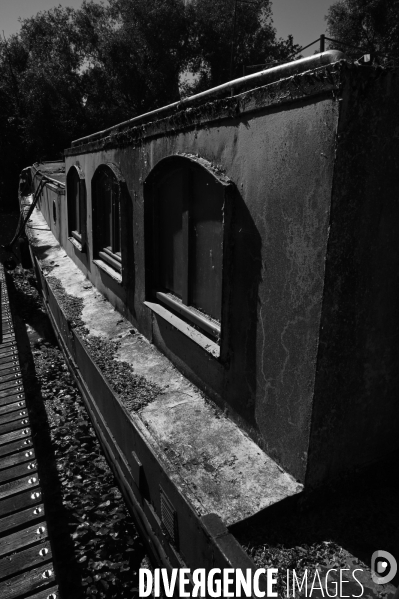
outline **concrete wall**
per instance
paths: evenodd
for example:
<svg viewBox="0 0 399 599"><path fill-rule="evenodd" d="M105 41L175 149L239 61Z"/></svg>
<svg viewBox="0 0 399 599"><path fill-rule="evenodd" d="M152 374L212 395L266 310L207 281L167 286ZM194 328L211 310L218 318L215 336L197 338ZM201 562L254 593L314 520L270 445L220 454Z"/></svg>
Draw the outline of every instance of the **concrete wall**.
<svg viewBox="0 0 399 599"><path fill-rule="evenodd" d="M251 91L234 98L218 100L139 127L119 128L114 133L66 150L66 171L76 163L85 174L87 198L87 249L83 253L68 240L66 198L47 189L41 205L50 227L70 256L110 302L249 433L258 444L293 476L311 486L374 461L397 448L399 361L399 247L397 240L399 225L399 121L395 104L399 85L396 73L338 64ZM145 182L154 167L165 157L178 154L196 155L217 167L233 182L232 215L229 230L228 299L226 303L221 358L214 357L143 304L146 298L146 257ZM93 237L91 180L98 165L109 162L116 164L125 180L122 207L123 270L121 284L93 263ZM59 219L52 222L52 203L55 198Z"/></svg>
<svg viewBox="0 0 399 599"><path fill-rule="evenodd" d="M85 174L87 197L87 250L81 253L68 239L66 199L58 196L59 222L51 224L51 200L44 211L59 242L98 289L148 338L252 436L269 455L300 481L312 486L375 460L397 448L398 402L399 246L396 240L399 227L399 168L398 164L399 124L395 103L399 86L396 73L340 64L253 90L236 97L211 102L141 126L123 127L66 151L66 171L76 163ZM146 257L145 182L154 167L165 157L180 154L196 155L218 168L233 182L232 212L229 230L228 298L225 308L221 357L217 359L146 306ZM123 270L121 284L93 263L93 238L91 180L98 165L109 162L116 164L125 180L122 207Z"/></svg>
<svg viewBox="0 0 399 599"><path fill-rule="evenodd" d="M35 163L33 166L23 169L20 178L19 194L23 195L31 192L35 193L40 186L41 192L36 206L42 213L50 229L56 238L60 239L65 224L64 209L66 202L66 193L64 184L65 180L65 166L64 161L57 160L52 162ZM42 176L47 177L46 184L41 188Z"/></svg>
<svg viewBox="0 0 399 599"><path fill-rule="evenodd" d="M302 93L295 102L280 104L270 100L272 89L267 92L254 110L235 118L203 118L202 127L173 126L167 133L145 137L140 143L113 144L109 147L76 148L67 152L66 171L76 163L86 174L88 253L83 256L67 239L66 226L59 239L70 255L102 293L195 382L226 410L279 463L298 479L303 480L305 475L320 322L335 146L335 134L338 118L338 105L329 92L306 99ZM160 159L179 153L194 154L221 168L234 184L234 207L230 233L231 261L229 272L230 296L227 318L228 333L222 359L215 358L183 334L173 329L145 306L144 181ZM91 179L97 167L106 161L117 164L126 181L126 193L123 205L123 280L121 286L92 263ZM273 87L283 93L281 84ZM61 208L66 220L66 205Z"/></svg>
<svg viewBox="0 0 399 599"><path fill-rule="evenodd" d="M57 239L61 239L62 232L65 221L64 212L66 204L66 193L62 188L55 185L47 184L43 188L37 207L42 213L53 234ZM35 180L33 183L33 190L35 191L39 185L39 180ZM54 221L54 214L56 218Z"/></svg>

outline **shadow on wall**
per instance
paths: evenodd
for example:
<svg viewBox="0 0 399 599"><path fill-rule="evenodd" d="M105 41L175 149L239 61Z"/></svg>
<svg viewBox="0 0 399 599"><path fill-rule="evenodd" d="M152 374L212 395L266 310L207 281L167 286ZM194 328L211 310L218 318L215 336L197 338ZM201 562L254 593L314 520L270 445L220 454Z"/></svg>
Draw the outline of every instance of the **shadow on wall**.
<svg viewBox="0 0 399 599"><path fill-rule="evenodd" d="M225 379L224 399L244 421L243 426L247 423L253 434L256 426L255 411L257 360L257 320L259 287L261 282L262 259L261 254L262 243L261 237L250 212L238 190L234 187L233 198L234 207L231 225L231 262L228 275L230 288L230 303L228 311L229 327L229 364Z"/></svg>

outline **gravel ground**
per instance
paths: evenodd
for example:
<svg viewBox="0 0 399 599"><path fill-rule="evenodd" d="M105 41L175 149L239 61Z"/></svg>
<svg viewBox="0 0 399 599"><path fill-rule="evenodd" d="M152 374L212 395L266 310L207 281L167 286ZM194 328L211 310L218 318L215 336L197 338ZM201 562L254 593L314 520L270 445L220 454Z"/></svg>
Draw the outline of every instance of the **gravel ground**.
<svg viewBox="0 0 399 599"><path fill-rule="evenodd" d="M62 599L77 599L84 597L131 599L137 596L139 566L149 567L149 562L138 534L93 430L79 391L70 374L56 341L38 291L34 271L19 267L6 276L19 348L27 401L50 535L57 577Z"/></svg>

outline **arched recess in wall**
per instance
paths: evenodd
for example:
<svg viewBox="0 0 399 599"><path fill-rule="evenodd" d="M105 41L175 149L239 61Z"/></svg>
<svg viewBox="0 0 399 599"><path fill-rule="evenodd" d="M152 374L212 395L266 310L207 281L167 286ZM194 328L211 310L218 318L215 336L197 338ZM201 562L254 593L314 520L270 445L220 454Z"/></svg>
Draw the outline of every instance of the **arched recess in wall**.
<svg viewBox="0 0 399 599"><path fill-rule="evenodd" d="M86 185L84 171L77 165L72 165L68 171L66 179L67 197L68 227L68 236L70 240L80 251L85 252L87 248L87 224L86 195Z"/></svg>
<svg viewBox="0 0 399 599"><path fill-rule="evenodd" d="M145 181L146 259L146 299L157 303L192 326L215 344L221 346L226 335L226 307L228 303L228 238L234 187L230 179L216 169L206 160L193 156L174 155L161 160L153 169Z"/></svg>
<svg viewBox="0 0 399 599"><path fill-rule="evenodd" d="M122 220L124 191L126 186L125 180L117 166L111 162L99 166L94 173L92 180L93 238L93 245L94 257L98 265L105 265L109 268L122 280L122 270L124 253L121 226Z"/></svg>

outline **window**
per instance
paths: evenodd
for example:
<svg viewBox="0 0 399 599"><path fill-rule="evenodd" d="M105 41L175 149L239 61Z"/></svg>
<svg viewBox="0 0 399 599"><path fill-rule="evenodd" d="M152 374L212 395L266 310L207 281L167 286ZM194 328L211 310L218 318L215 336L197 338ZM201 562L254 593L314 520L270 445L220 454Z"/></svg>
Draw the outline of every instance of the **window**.
<svg viewBox="0 0 399 599"><path fill-rule="evenodd" d="M97 259L96 263L100 266L104 264L121 274L122 270L121 239L121 186L123 179L115 165L109 164L107 165L101 165L96 171L93 178L92 188L94 221L95 253Z"/></svg>
<svg viewBox="0 0 399 599"><path fill-rule="evenodd" d="M162 160L147 180L152 198L152 250L151 287L150 292L154 300L181 318L216 343L220 343L222 315L223 285L223 271L225 239L226 193L231 184L226 177L217 175L210 169L210 164L203 160L176 156Z"/></svg>
<svg viewBox="0 0 399 599"><path fill-rule="evenodd" d="M68 218L68 234L70 239L78 249L83 250L86 224L86 192L84 175L80 168L76 166L72 166L68 171L67 180L67 196Z"/></svg>

